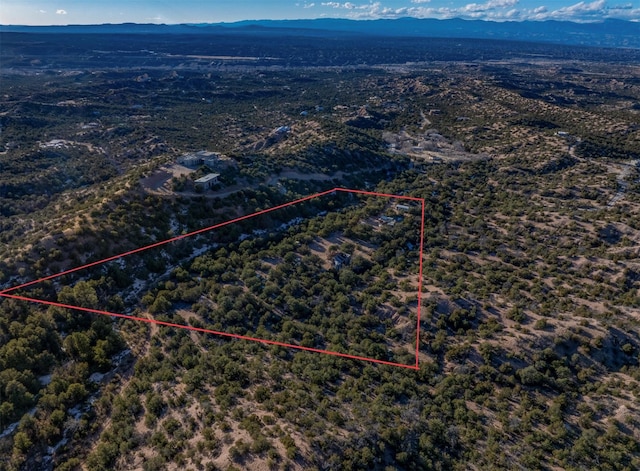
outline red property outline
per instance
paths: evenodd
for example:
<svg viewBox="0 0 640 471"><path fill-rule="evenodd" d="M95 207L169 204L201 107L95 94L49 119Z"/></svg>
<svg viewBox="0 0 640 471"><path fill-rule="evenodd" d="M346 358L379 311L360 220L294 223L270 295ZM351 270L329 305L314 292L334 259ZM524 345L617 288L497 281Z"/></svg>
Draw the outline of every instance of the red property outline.
<svg viewBox="0 0 640 471"><path fill-rule="evenodd" d="M251 341L335 356L416 370L419 370L419 357L423 262L425 211L425 198L389 194L336 187L332 189L301 198L297 200L253 213L214 225L145 246L48 276L12 287L0 291L0 297L8 298L64 308L144 322L164 326L217 335L225 337ZM7 293L30 286L87 268L95 266L192 236L203 233L280 209L333 193L342 192L415 201L421 203L421 221L419 255L418 292L416 313L417 317L416 330L415 365L410 365L326 350L318 349L280 342L190 326L106 311L102 310L86 308L21 296Z"/></svg>

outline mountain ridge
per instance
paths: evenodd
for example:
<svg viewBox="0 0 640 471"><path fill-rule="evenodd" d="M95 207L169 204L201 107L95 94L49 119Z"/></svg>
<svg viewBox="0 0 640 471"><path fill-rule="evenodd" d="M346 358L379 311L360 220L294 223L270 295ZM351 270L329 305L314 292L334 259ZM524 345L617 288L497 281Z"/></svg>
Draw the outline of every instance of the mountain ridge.
<svg viewBox="0 0 640 471"><path fill-rule="evenodd" d="M457 18L444 20L412 18L366 20L332 19L327 18L304 20L246 20L232 23L148 24L131 23L90 25L40 26L0 25L0 32L78 33L129 34L211 34L218 33L253 34L258 33L287 35L320 36L360 35L384 37L433 37L513 40L602 47L617 47L640 48L640 23L622 20L607 19L597 23L577 23L566 21L548 20L544 21L496 22L481 20L469 20Z"/></svg>

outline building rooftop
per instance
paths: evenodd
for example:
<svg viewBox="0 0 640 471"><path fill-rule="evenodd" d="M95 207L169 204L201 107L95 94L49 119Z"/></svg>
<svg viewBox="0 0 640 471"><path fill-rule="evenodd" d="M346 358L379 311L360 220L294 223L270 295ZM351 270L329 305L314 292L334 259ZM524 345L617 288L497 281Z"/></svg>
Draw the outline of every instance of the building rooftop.
<svg viewBox="0 0 640 471"><path fill-rule="evenodd" d="M196 180L195 181L196 184L205 184L211 181L212 180L216 179L221 175L216 173L212 173L207 175L206 175Z"/></svg>
<svg viewBox="0 0 640 471"><path fill-rule="evenodd" d="M197 152L193 155L203 158L212 157L219 157L220 155L219 153L210 151L202 150Z"/></svg>

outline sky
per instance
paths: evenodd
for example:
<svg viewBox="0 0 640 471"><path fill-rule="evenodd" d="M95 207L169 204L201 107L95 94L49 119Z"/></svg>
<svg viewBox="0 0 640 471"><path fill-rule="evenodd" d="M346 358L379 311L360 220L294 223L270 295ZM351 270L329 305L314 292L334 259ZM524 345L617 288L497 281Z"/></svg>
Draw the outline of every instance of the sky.
<svg viewBox="0 0 640 471"><path fill-rule="evenodd" d="M346 18L364 20L407 17L447 19L453 18L478 19L500 21L543 20L552 19L585 22L613 18L640 21L640 0L597 0L591 1L561 0L487 0L479 3L466 0L355 0L351 2L310 0L90 0L0 0L0 24L25 25L49 25L122 23L126 22L175 24L182 23L213 23L257 19Z"/></svg>

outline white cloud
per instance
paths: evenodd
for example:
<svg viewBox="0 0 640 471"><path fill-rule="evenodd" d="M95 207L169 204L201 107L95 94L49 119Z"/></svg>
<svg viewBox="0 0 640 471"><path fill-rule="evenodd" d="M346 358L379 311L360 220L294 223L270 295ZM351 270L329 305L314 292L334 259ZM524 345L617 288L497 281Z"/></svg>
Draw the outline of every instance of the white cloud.
<svg viewBox="0 0 640 471"><path fill-rule="evenodd" d="M526 12L525 19L542 20L552 19L581 22L598 21L609 18L624 19L624 20L637 21L640 16L640 8L634 8L632 4L615 5L610 7L605 0L598 0L588 3L583 1L569 6L549 11L545 8L544 10L539 10L540 7Z"/></svg>
<svg viewBox="0 0 640 471"><path fill-rule="evenodd" d="M380 1L363 4L356 4L352 2L346 2L342 3L338 2L322 2L321 5L327 7L338 9L348 10L347 17L355 19L366 19L388 17L396 17L411 9L404 8L392 9L394 8L383 7Z"/></svg>
<svg viewBox="0 0 640 471"><path fill-rule="evenodd" d="M640 17L640 8L634 8L633 3L622 3L611 6L607 6L607 0L581 1L572 5L555 9L542 5L536 7L526 8L520 7L520 0L486 0L480 4L475 2L457 7L429 7L421 5L432 2L429 0L410 0L411 6L393 8L382 5L386 0L365 3L330 1L320 3L319 6L343 11L333 15L356 19L396 18L409 16L419 18L438 18L442 19L455 18L480 19L499 21L544 20L552 19L582 22L602 20L608 18L616 18L637 21Z"/></svg>
<svg viewBox="0 0 640 471"><path fill-rule="evenodd" d="M315 3L311 3L307 4L304 4L303 8L313 8L315 5Z"/></svg>
<svg viewBox="0 0 640 471"><path fill-rule="evenodd" d="M63 9L58 9L57 11L56 9L56 14L61 15L66 15L67 13L67 11Z"/></svg>
<svg viewBox="0 0 640 471"><path fill-rule="evenodd" d="M493 9L511 7L517 4L519 0L490 0L483 4L475 4L477 3L468 4L458 10L464 12L485 12Z"/></svg>
<svg viewBox="0 0 640 471"><path fill-rule="evenodd" d="M576 4L566 7L561 8L552 13L559 15L567 14L572 15L577 13L581 14L598 12L602 12L606 4L605 0L597 0L590 3L586 3L582 1Z"/></svg>
<svg viewBox="0 0 640 471"><path fill-rule="evenodd" d="M501 8L510 7L515 5L520 2L517 0L491 0L486 3L486 4L488 8Z"/></svg>
<svg viewBox="0 0 640 471"><path fill-rule="evenodd" d="M381 4L378 2L371 4L357 5L351 2L346 2L342 3L338 2L324 2L320 5L339 9L356 10L364 10L376 5Z"/></svg>
<svg viewBox="0 0 640 471"><path fill-rule="evenodd" d="M539 9L530 10L530 15L527 15L527 19L544 20L550 19L576 21L592 21L606 18L606 0L596 0L589 3L582 1L575 4L549 11L545 9L544 11L535 11Z"/></svg>

